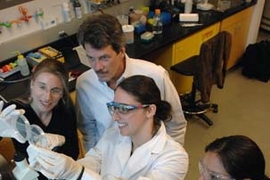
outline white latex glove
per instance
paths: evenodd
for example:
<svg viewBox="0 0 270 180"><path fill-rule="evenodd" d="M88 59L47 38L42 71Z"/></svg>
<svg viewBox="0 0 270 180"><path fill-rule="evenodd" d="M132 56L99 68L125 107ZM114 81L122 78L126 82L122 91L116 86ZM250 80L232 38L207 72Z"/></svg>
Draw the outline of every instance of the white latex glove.
<svg viewBox="0 0 270 180"><path fill-rule="evenodd" d="M65 143L65 137L61 135L48 133L47 133L40 135L43 137L41 138L37 141L35 145L39 147L41 147L52 150L52 149L56 147L61 146Z"/></svg>
<svg viewBox="0 0 270 180"><path fill-rule="evenodd" d="M27 149L27 151L29 158L29 163L31 167L37 171L41 172L43 175L50 179L77 179L79 176L82 170L83 166L78 163L71 158L65 155L59 153L53 152L44 148L38 147L33 145L29 145Z"/></svg>
<svg viewBox="0 0 270 180"><path fill-rule="evenodd" d="M9 137L14 138L21 143L25 143L26 139L20 135L18 131L15 129L15 125L17 120L20 115L24 114L24 110L20 109L16 109L16 105L13 104L7 107L2 111L2 110L4 103L3 101L0 101L0 136L3 137Z"/></svg>

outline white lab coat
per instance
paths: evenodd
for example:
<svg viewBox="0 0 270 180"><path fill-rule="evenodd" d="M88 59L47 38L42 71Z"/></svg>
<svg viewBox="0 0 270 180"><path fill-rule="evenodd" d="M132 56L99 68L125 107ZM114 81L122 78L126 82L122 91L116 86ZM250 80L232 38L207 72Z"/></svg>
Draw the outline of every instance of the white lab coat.
<svg viewBox="0 0 270 180"><path fill-rule="evenodd" d="M107 108L106 103L113 101L114 97L114 90L109 87L106 82L101 82L92 68L78 77L76 87L76 94L78 109L78 127L83 135L84 148L88 151L95 146L105 131L107 129L111 127L115 124ZM125 71L117 81L117 85L124 79L134 75L143 75L148 76L154 79L160 91L161 99L170 103L172 107L172 117L171 121L167 121L165 122L167 133L176 141L183 145L186 131L187 122L185 119L178 94L173 84L170 79L168 72L163 67L150 62L137 59L130 58L126 54Z"/></svg>
<svg viewBox="0 0 270 180"><path fill-rule="evenodd" d="M182 146L167 135L164 124L162 123L161 127L155 136L150 140L136 149L131 156L131 141L130 137L121 136L118 128L112 128L107 130L104 135L95 147L90 150L83 159L77 161L86 167L85 172L82 179L104 179L108 175L112 175L120 179L136 180L149 179L162 180L166 179L171 180L183 180L187 172L189 160L188 155Z"/></svg>

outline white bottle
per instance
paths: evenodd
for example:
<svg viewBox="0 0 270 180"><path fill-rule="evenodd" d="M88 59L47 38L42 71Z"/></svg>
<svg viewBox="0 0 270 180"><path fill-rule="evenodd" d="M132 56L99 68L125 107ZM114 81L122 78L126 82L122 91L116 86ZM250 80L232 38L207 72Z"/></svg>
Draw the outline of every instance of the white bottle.
<svg viewBox="0 0 270 180"><path fill-rule="evenodd" d="M185 4L184 13L191 13L192 12L192 8L193 0L185 0Z"/></svg>
<svg viewBox="0 0 270 180"><path fill-rule="evenodd" d="M20 72L22 76L28 76L30 73L29 68L27 62L25 58L22 54L19 53L18 57L17 55L17 63L20 69Z"/></svg>
<svg viewBox="0 0 270 180"><path fill-rule="evenodd" d="M73 4L75 15L75 17L79 19L82 18L82 17L81 2L80 4L79 0L74 0Z"/></svg>
<svg viewBox="0 0 270 180"><path fill-rule="evenodd" d="M156 34L162 34L163 29L163 25L161 19L161 13L160 9L155 9L155 14L153 18L153 33Z"/></svg>
<svg viewBox="0 0 270 180"><path fill-rule="evenodd" d="M63 4L62 2L62 8L63 18L64 22L70 22L71 20L70 8L68 3L64 2Z"/></svg>

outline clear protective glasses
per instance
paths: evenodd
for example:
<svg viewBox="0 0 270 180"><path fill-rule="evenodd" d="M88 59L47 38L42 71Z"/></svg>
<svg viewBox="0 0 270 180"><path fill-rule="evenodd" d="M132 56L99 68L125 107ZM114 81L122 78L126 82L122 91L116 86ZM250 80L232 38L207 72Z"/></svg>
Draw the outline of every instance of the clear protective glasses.
<svg viewBox="0 0 270 180"><path fill-rule="evenodd" d="M52 96L57 98L62 96L63 94L63 88L55 87L51 89L48 88L44 83L36 82L35 83L40 92L45 93L43 94L47 94L49 91Z"/></svg>
<svg viewBox="0 0 270 180"><path fill-rule="evenodd" d="M204 179L205 180L234 180L236 179L232 178L228 175L223 174L215 172L214 172L210 170L206 167L203 164L201 160L200 160L198 164L200 173L201 175Z"/></svg>
<svg viewBox="0 0 270 180"><path fill-rule="evenodd" d="M112 101L113 102L106 103L108 109L111 115L113 115L116 111L116 109L118 113L122 114L126 114L133 110L138 109L142 109L150 106L148 105L150 104L135 105L131 105L120 103L119 103Z"/></svg>

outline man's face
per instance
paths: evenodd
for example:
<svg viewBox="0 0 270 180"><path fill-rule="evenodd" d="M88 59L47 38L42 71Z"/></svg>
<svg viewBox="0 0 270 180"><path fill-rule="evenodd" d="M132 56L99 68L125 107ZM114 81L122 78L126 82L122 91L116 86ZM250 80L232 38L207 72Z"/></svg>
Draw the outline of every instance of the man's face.
<svg viewBox="0 0 270 180"><path fill-rule="evenodd" d="M100 81L106 82L109 83L113 81L117 81L117 79L121 76L124 71L125 67L125 53L124 48L117 54L112 48L111 44L102 49L96 49L92 47L88 42L86 45L85 43L85 50L91 66L96 73Z"/></svg>

